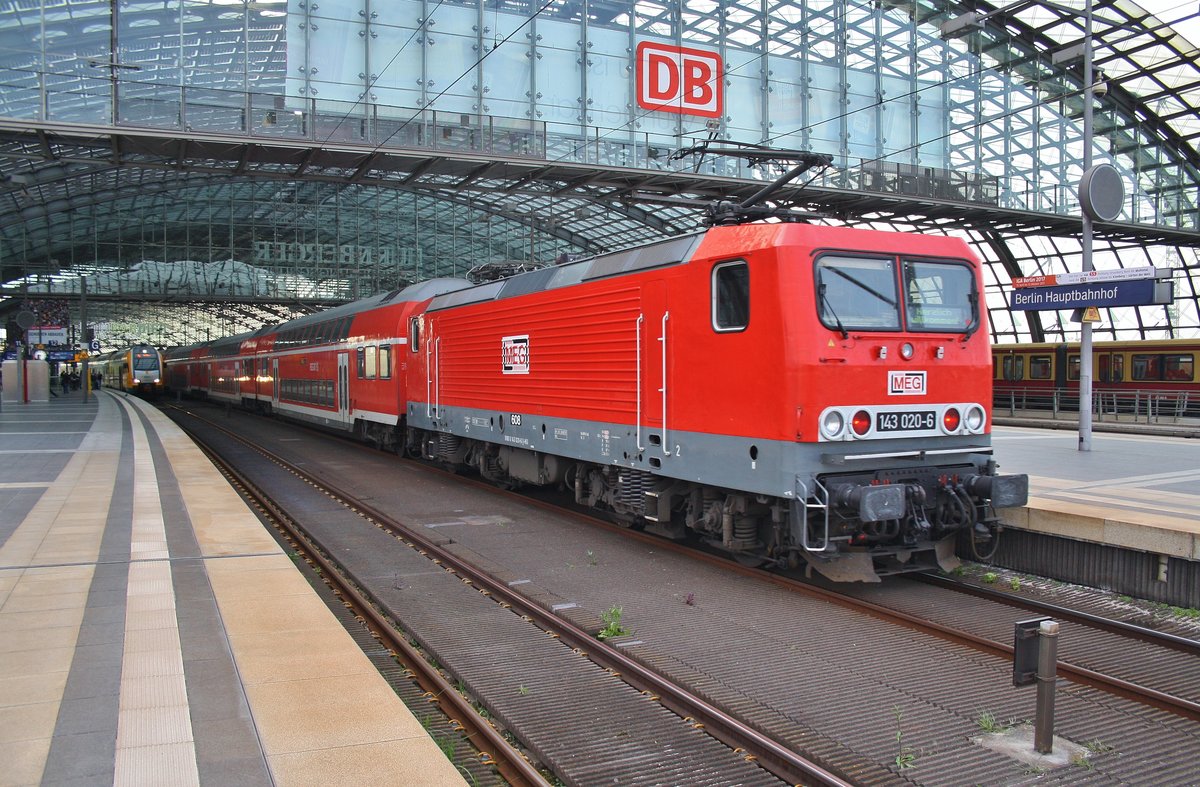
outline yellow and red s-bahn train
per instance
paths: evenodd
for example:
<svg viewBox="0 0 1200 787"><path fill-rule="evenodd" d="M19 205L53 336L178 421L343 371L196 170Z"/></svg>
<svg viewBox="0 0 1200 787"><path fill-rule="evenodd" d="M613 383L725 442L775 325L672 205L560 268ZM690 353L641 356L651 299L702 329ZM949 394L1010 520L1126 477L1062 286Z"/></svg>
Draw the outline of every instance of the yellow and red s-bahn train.
<svg viewBox="0 0 1200 787"><path fill-rule="evenodd" d="M149 396L156 396L164 390L163 354L154 346L146 344L138 344L88 359L90 373L100 371L103 387Z"/></svg>
<svg viewBox="0 0 1200 787"><path fill-rule="evenodd" d="M1200 356L1200 339L1170 339L1166 340L1098 341L1093 343L1092 381L1094 391L1130 395L1145 394L1186 396L1188 414L1200 410L1200 377L1197 372L1197 360ZM1011 394L1050 397L1056 392L1078 395L1082 363L1079 343L1030 343L1015 345L998 344L992 347L995 390L998 400Z"/></svg>

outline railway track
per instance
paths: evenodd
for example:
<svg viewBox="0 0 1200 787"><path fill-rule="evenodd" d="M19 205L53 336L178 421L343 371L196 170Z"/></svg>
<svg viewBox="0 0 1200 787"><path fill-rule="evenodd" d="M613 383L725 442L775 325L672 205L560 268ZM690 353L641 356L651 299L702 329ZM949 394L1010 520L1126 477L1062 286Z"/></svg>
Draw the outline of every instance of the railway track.
<svg viewBox="0 0 1200 787"><path fill-rule="evenodd" d="M253 449L359 515L372 526L384 530L537 627L598 666L681 717L686 724L726 744L731 752L730 760L750 764L751 771L760 767L786 783L813 785L850 785L839 777L707 701L685 687L645 667L616 648L597 641L595 634L526 598L425 535L322 478L209 421L206 425ZM454 715L465 724L472 715L469 736L512 784L544 784L536 770L518 754L489 723L483 722L438 673L396 631L377 600L340 576L347 570L321 554L330 550L297 525L284 506L210 449L205 449L244 489L286 527L297 543L314 542L308 551L344 597L350 601L377 634L383 635L411 669L418 671L436 696L455 700ZM688 768L711 769L717 774L721 765L692 761ZM183 428L200 444L207 445L200 430ZM727 776L744 781L746 775L730 770ZM550 761L547 765L558 774L565 767ZM572 767L579 770L578 756Z"/></svg>
<svg viewBox="0 0 1200 787"><path fill-rule="evenodd" d="M634 663L677 678L715 705L736 709L733 715L752 727L769 730L788 748L807 748L829 769L848 775L849 780L861 784L891 783L895 780L920 783L903 759L903 749L893 755L909 715L926 711L874 697L888 694L866 684L874 679L873 671L902 670L904 677L883 679L890 686L916 680L935 706L956 706L957 730L932 732L938 725L920 722L931 730L928 744L910 732L914 751L921 752L921 768L942 770L932 783L947 783L946 774L954 773L971 782L1002 767L969 746L966 753L956 749L952 758L944 739L950 734L956 741L968 737L978 709L993 709L997 718L1021 719L1024 705L1032 710L1032 694L981 684L978 670L1007 676L1012 620L1030 615L1017 613L992 601L979 600L979 607L957 601L948 589L927 587L911 582L886 582L881 598L870 598L875 588L865 588L865 599L826 596L824 590L786 578L771 576L689 551L686 561L695 566L712 566L714 571L694 580L698 598L693 605L692 594L683 594L688 614L680 616L680 607L665 607L663 620L643 625L653 642L626 641L618 651ZM1097 647L1091 634L1077 637L1074 622L1065 628L1060 653L1067 664L1079 662L1080 676L1112 670L1133 688L1096 688L1106 696L1120 698L1108 703L1089 691L1104 684L1080 679L1086 690L1069 688L1067 669L1060 671L1060 716L1095 716L1096 723L1075 724L1088 732L1074 732L1075 739L1118 741L1155 738L1160 752L1191 750L1200 742L1189 705L1197 696L1186 687L1164 680L1177 671L1170 658L1197 660L1176 650L1173 657L1159 658L1159 645L1141 643L1143 661L1158 665L1158 675L1143 676L1120 664L1120 652L1128 647L1108 632L1105 647ZM692 618L692 611L714 606L707 589L722 581L730 586L725 595L741 594L748 585L728 577L750 577L757 588L772 585L785 589L787 596L812 600L804 602L781 602L798 608L790 614L803 624L794 626L792 619L757 613L746 617L745 628L766 641L753 641L732 633L724 652L709 653L701 631L677 617ZM933 635L952 645L951 656L955 672L938 679L928 656L905 654L914 641L897 632L918 625L923 606L950 628L960 628L968 637L950 631ZM593 651L591 635L599 621L585 611L598 606L554 595L563 589L544 579L520 585L539 607L560 607L547 626L567 620L579 622L589 640L582 650ZM325 476L341 477L345 465L360 463L390 468L405 466L404 476L434 476L428 469L415 470L392 457L348 443L338 443L338 449L316 448L317 454L335 453L316 471ZM475 532L468 526L442 546L464 554L506 582L530 582L507 570L517 558L510 554L492 564L484 554L497 545L469 537ZM1155 691L1165 695L1182 694L1183 703L1166 714L1183 722L1182 728L1151 711L1136 714L1139 722L1147 719L1147 729L1127 730L1131 704L1102 725L1098 719L1126 701L1146 702L1145 698L1134 700L1139 688L1151 688L1150 708L1170 707L1152 696ZM838 636L854 643L856 659L823 678L793 675L796 663L825 660L834 664ZM588 528L567 528L572 533L609 529L649 545L647 552L674 553L676 545L611 525L597 525L593 520ZM1099 761L1116 770L1134 766L1138 759L1119 743L1120 756L1098 753ZM878 729L863 730L860 723L841 720L864 716L862 705L874 705L868 714ZM823 608L852 609L862 601L872 601L881 609L864 612L861 606L849 617ZM425 525L426 532L443 533L463 525L437 521ZM809 630L825 631L822 640L810 640ZM842 681L856 685L852 691L836 691ZM894 715L895 730L887 734L888 714ZM495 488L485 485L492 501L500 501ZM478 504L481 510L498 508L500 502ZM909 668L902 663L908 659L926 664ZM861 623L861 616L878 621L872 627ZM793 703L789 694L797 694L804 701ZM912 623L899 621L905 614L915 619ZM560 522L564 514L557 509L553 517ZM462 488L463 479L455 478L455 488ZM329 444L313 433L312 441ZM986 654L981 661L967 653ZM731 676L730 668L747 674ZM867 641L880 652L864 648ZM1163 724L1171 731L1164 740ZM932 696L943 691L950 698ZM771 605L782 608L778 598ZM519 504L528 509L529 500ZM762 596L759 589L750 596Z"/></svg>
<svg viewBox="0 0 1200 787"><path fill-rule="evenodd" d="M312 541L303 526L277 501L261 489L244 473L206 445L196 431L185 429L209 458L233 484L287 539L296 554L312 566L355 618L367 627L371 637L378 639L429 699L448 715L452 725L469 740L485 765L495 768L508 784L542 786L550 783L531 762L506 740L502 733L484 719L471 704L416 647L412 645L390 617L380 609L373 599L342 573L341 566L328 557L320 544Z"/></svg>

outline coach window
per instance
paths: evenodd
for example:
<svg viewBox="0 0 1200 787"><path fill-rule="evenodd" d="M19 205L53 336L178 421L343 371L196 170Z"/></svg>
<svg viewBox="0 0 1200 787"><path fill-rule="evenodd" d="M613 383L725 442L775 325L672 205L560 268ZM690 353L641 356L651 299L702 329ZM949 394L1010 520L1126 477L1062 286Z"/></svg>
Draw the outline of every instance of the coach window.
<svg viewBox="0 0 1200 787"><path fill-rule="evenodd" d="M750 310L749 272L747 263L740 261L718 264L713 270L712 288L713 308L712 316L714 329L718 331L742 331L748 326Z"/></svg>
<svg viewBox="0 0 1200 787"><path fill-rule="evenodd" d="M1029 378L1036 380L1047 380L1052 378L1052 364L1050 356L1032 356L1030 359Z"/></svg>
<svg viewBox="0 0 1200 787"><path fill-rule="evenodd" d="M1081 366L1080 355L1068 355L1067 366L1067 378L1070 380L1076 381L1080 379L1080 370Z"/></svg>
<svg viewBox="0 0 1200 787"><path fill-rule="evenodd" d="M1170 355L1164 356L1164 379L1170 381L1192 381L1194 373L1194 356L1190 355Z"/></svg>
<svg viewBox="0 0 1200 787"><path fill-rule="evenodd" d="M1161 356L1145 354L1133 354L1132 359L1131 379L1135 381L1157 381L1162 379L1161 368Z"/></svg>
<svg viewBox="0 0 1200 787"><path fill-rule="evenodd" d="M356 351L356 373L358 378L361 379L365 377L365 356L366 358L365 348L359 347Z"/></svg>
<svg viewBox="0 0 1200 787"><path fill-rule="evenodd" d="M409 321L409 345L411 352L419 352L421 340L420 318L416 317L412 317Z"/></svg>
<svg viewBox="0 0 1200 787"><path fill-rule="evenodd" d="M380 379L390 379L392 375L391 368L391 353L392 349L391 345L380 345L378 353L378 375Z"/></svg>
<svg viewBox="0 0 1200 787"><path fill-rule="evenodd" d="M895 260L887 259L827 255L819 259L816 267L817 301L821 322L827 327L844 332L849 328L868 330L898 330L900 326Z"/></svg>
<svg viewBox="0 0 1200 787"><path fill-rule="evenodd" d="M373 345L365 348L366 352L365 365L365 379L375 379L377 375L377 360L376 347Z"/></svg>

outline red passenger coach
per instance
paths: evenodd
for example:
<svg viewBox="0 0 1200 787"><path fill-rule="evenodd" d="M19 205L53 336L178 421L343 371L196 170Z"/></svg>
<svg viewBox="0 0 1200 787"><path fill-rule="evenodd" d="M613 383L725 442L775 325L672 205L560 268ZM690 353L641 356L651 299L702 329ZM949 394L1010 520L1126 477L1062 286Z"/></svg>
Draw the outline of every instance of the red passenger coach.
<svg viewBox="0 0 1200 787"><path fill-rule="evenodd" d="M395 448L402 409L404 358L397 353L407 342L408 317L434 295L471 285L461 280L433 280L274 326L267 326L254 332L172 350L167 357L169 385L174 390L347 431L351 430L379 445Z"/></svg>

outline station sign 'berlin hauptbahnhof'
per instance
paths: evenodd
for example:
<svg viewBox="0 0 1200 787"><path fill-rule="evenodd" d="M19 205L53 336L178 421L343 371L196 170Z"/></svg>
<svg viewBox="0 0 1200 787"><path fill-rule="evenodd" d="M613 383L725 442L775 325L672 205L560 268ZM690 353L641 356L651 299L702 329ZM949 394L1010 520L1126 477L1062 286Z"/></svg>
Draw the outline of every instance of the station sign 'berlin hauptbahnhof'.
<svg viewBox="0 0 1200 787"><path fill-rule="evenodd" d="M1173 281L1159 279L1160 272L1152 266L1134 268L1070 273L1052 275L1024 277L1012 280L1014 289L1010 292L1010 307L1015 310L1035 311L1095 307L1134 306L1171 303L1173 299Z"/></svg>

